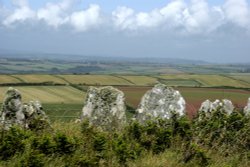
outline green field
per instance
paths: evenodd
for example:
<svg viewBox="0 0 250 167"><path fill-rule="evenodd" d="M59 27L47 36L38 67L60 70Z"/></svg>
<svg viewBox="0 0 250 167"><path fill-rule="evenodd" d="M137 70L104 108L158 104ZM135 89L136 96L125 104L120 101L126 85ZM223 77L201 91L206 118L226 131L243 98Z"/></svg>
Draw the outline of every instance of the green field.
<svg viewBox="0 0 250 167"><path fill-rule="evenodd" d="M250 85L250 73L245 73L247 74L230 74L229 76L237 80L238 80L249 83Z"/></svg>
<svg viewBox="0 0 250 167"><path fill-rule="evenodd" d="M235 87L248 88L250 87L250 83L247 83L240 80L232 79L232 78L220 75L201 75L193 74L195 75L189 74L181 74L179 75L163 75L157 76L160 78L170 80L175 80L173 79L180 80L193 80L200 83L202 86L209 87L217 87L224 86Z"/></svg>
<svg viewBox="0 0 250 167"><path fill-rule="evenodd" d="M82 103L74 104L44 104L43 107L46 112L48 115L51 121L65 121L67 122L71 120L76 120L74 119L80 118L80 116L83 106L83 101Z"/></svg>

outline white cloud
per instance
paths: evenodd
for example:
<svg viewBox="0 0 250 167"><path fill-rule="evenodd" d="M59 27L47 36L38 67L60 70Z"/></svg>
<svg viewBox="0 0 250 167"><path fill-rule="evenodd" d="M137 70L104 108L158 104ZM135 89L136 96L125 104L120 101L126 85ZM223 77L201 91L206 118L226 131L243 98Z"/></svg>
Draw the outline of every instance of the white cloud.
<svg viewBox="0 0 250 167"><path fill-rule="evenodd" d="M34 19L36 16L35 12L30 8L28 2L25 0L16 0L12 2L14 3L13 4L17 6L17 7L13 12L13 13L7 16L8 17L3 20L3 25L7 26L11 26L13 23L18 22L22 22L28 19Z"/></svg>
<svg viewBox="0 0 250 167"><path fill-rule="evenodd" d="M227 0L225 4L224 5L225 14L228 20L242 27L244 27L249 26L250 22L250 12L248 4L246 0Z"/></svg>
<svg viewBox="0 0 250 167"><path fill-rule="evenodd" d="M195 31L199 31L204 28L206 28L209 26L210 26L211 21L210 12L208 5L204 0L192 0L191 3L191 5L186 9L185 10L183 14L184 14L184 24L187 30L191 32Z"/></svg>
<svg viewBox="0 0 250 167"><path fill-rule="evenodd" d="M197 34L210 33L217 30L222 25L229 23L242 27L249 30L250 28L250 12L248 4L246 0L227 0L222 6L210 6L206 0L193 0L189 1L181 0L173 0L162 7L154 9L148 12L141 12L125 6L118 7L110 14L109 14L107 19L103 15L101 11L101 7L97 5L90 5L86 10L75 11L73 0L62 0L57 3L49 3L35 11L30 8L27 0L13 0L14 10L8 9L7 13L5 9L5 13L3 17L1 7L0 9L0 13L3 19L2 24L8 27L9 26L14 25L19 26L15 23L23 22L27 20L42 21L46 23L47 25L56 29L64 25L70 26L76 31L87 31L94 28L99 27L104 24L108 24L115 29L123 31L136 31L140 32L140 30L157 30L173 31L190 34Z"/></svg>
<svg viewBox="0 0 250 167"><path fill-rule="evenodd" d="M20 7L28 6L29 4L27 0L12 0L12 4Z"/></svg>
<svg viewBox="0 0 250 167"><path fill-rule="evenodd" d="M204 0L192 0L190 5L183 11L183 27L184 25L186 31L190 33L205 33L210 32L215 30L223 23L224 17L224 13L221 8L216 6L214 7L209 7L208 3Z"/></svg>
<svg viewBox="0 0 250 167"><path fill-rule="evenodd" d="M87 10L84 10L72 13L69 19L70 24L74 27L76 31L85 31L91 28L93 28L101 24L102 22L100 11L100 7L97 5L93 5L95 4L91 5L90 6Z"/></svg>
<svg viewBox="0 0 250 167"><path fill-rule="evenodd" d="M187 6L185 2L181 0L176 0L171 2L167 5L158 11L164 16L164 19L168 27L177 27L181 25L182 23L183 16L183 12L186 8Z"/></svg>
<svg viewBox="0 0 250 167"><path fill-rule="evenodd" d="M38 10L37 12L37 16L38 20L43 20L50 26L57 28L61 25L65 24L68 20L67 11L70 7L71 5L71 1L67 0L65 0L59 3L47 3L45 7Z"/></svg>
<svg viewBox="0 0 250 167"><path fill-rule="evenodd" d="M182 0L176 0L169 3L164 7L159 9L155 9L149 12L141 12L137 13L132 9L125 7L118 7L112 14L114 25L122 30L136 30L144 28L155 28L163 27L172 30L178 29L178 31L190 33L195 33L210 32L214 30L223 23L224 15L222 10L220 7L216 7L210 8L205 0L192 0L191 4L187 4Z"/></svg>
<svg viewBox="0 0 250 167"><path fill-rule="evenodd" d="M130 8L128 8L124 6L123 7L119 7L114 11L112 12L113 20L115 26L124 30L127 29L132 29L133 24L133 20L132 20L134 16L134 10Z"/></svg>

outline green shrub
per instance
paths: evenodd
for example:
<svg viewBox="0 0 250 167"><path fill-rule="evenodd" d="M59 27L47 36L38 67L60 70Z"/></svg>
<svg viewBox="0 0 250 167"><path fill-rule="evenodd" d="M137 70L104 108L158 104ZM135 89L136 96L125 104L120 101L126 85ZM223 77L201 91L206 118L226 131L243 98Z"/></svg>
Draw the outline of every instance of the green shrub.
<svg viewBox="0 0 250 167"><path fill-rule="evenodd" d="M75 143L73 139L71 139L64 134L62 133L57 133L54 138L56 144L56 148L55 152L61 154L69 154L73 153L76 149L77 145L77 143Z"/></svg>
<svg viewBox="0 0 250 167"><path fill-rule="evenodd" d="M1 143L0 148L0 159L5 160L13 156L17 153L22 153L25 149L26 143L26 139L28 139L29 138L31 134L21 128L17 127L11 127L9 131L2 131Z"/></svg>
<svg viewBox="0 0 250 167"><path fill-rule="evenodd" d="M45 160L44 162L45 154L40 153L37 151L33 151L31 152L26 156L23 157L20 162L20 166L23 167L41 167L45 166Z"/></svg>
<svg viewBox="0 0 250 167"><path fill-rule="evenodd" d="M206 156L205 151L200 148L199 147L199 146L193 143L189 144L188 143L187 149L186 147L184 151L183 149L184 154L183 159L184 163L188 163L189 162L194 161L194 163L202 167L210 165L209 164L209 158Z"/></svg>
<svg viewBox="0 0 250 167"><path fill-rule="evenodd" d="M56 143L53 138L54 137L49 134L44 134L46 135L36 137L32 140L32 144L31 144L33 149L40 151L40 152L45 154L47 155L52 154L56 151L56 147L57 147Z"/></svg>
<svg viewBox="0 0 250 167"><path fill-rule="evenodd" d="M129 160L133 160L137 158L140 154L142 150L139 145L133 142L134 141L130 141L125 137L127 136L119 135L115 135L112 142L114 152L118 160L121 164L126 164Z"/></svg>

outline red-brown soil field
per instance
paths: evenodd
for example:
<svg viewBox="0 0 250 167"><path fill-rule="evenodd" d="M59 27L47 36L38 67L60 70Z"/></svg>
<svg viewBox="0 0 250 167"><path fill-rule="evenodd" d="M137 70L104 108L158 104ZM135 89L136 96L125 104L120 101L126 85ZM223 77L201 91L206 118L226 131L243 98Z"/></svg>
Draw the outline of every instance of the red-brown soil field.
<svg viewBox="0 0 250 167"><path fill-rule="evenodd" d="M242 109L245 105L246 107L247 100L250 96L250 91L238 89L228 89L206 88L174 88L178 90L179 90L185 99L187 103L186 106L188 113L189 117L193 117L196 113L197 111L200 107L201 103L207 99L211 100L222 99L227 99L231 100L237 109ZM137 108L138 105L142 97L151 87L129 86L125 87L116 87L121 90L125 93L125 96L127 104L135 108Z"/></svg>

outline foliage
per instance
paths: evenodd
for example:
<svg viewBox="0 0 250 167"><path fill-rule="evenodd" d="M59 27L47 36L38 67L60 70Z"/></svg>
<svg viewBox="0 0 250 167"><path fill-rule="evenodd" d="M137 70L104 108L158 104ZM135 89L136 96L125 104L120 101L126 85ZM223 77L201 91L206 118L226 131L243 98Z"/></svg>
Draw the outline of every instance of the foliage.
<svg viewBox="0 0 250 167"><path fill-rule="evenodd" d="M22 153L24 152L26 143L26 140L29 139L31 134L18 127L13 127L7 132L3 130L2 131L1 136L0 155L0 159L4 160L9 159L9 158L14 156L15 154Z"/></svg>
<svg viewBox="0 0 250 167"><path fill-rule="evenodd" d="M227 115L220 109L211 113L211 117L201 119L197 118L190 120L185 117L174 117L169 120L164 120L150 121L145 124L141 124L135 121L133 121L123 129L119 131L102 131L95 127L89 125L89 121L85 121L80 124L76 124L72 122L64 123L57 125L62 127L53 130L47 129L37 131L21 129L17 127L13 127L8 131L1 131L0 156L0 166L98 166L130 166L143 164L147 162L149 166L156 166L162 164L158 166L167 166L171 162L172 166L223 166L220 162L227 166L240 165L245 166L249 166L250 162L250 119L240 112L234 111L231 115ZM81 126L78 133L73 126ZM154 159L160 158L160 162L156 163ZM66 125L71 128L65 130Z"/></svg>

